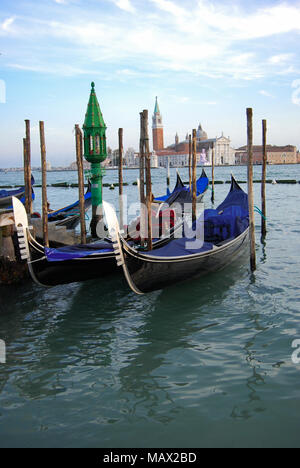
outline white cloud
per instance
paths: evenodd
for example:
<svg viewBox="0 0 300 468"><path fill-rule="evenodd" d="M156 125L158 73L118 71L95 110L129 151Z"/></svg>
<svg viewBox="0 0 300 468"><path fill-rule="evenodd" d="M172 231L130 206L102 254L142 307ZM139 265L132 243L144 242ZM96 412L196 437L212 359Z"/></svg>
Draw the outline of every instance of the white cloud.
<svg viewBox="0 0 300 468"><path fill-rule="evenodd" d="M290 53L284 53L286 54L281 54L275 55L269 58L269 63L276 65L280 64L284 64L294 58L294 54Z"/></svg>
<svg viewBox="0 0 300 468"><path fill-rule="evenodd" d="M4 32L9 32L13 29L11 27L14 22L15 22L15 18L13 17L9 17L11 18L7 18L0 26L0 30Z"/></svg>
<svg viewBox="0 0 300 468"><path fill-rule="evenodd" d="M128 12L133 13L135 12L135 9L131 3L130 0L113 0L116 5L117 6L121 9Z"/></svg>
<svg viewBox="0 0 300 468"><path fill-rule="evenodd" d="M96 74L94 71L87 69L71 66L67 64L56 64L55 67L50 65L39 63L34 64L30 65L14 63L10 63L8 67L20 70L37 72L41 73L50 74L58 74L62 76L86 75Z"/></svg>
<svg viewBox="0 0 300 468"><path fill-rule="evenodd" d="M234 40L242 40L260 38L293 31L300 31L300 11L299 7L295 7L286 3L279 4L275 6L271 6L267 8L261 8L252 14L246 14L243 12L233 12L231 4L229 8L216 7L210 2L199 0L197 14L198 18L211 27L214 27L230 36Z"/></svg>
<svg viewBox="0 0 300 468"><path fill-rule="evenodd" d="M292 86L294 88L296 88L294 92L292 94L292 103L300 106L300 79L298 79L293 81Z"/></svg>
<svg viewBox="0 0 300 468"><path fill-rule="evenodd" d="M266 97L268 97L273 98L274 96L270 93L269 92L264 90L260 90L259 93L260 94Z"/></svg>
<svg viewBox="0 0 300 468"><path fill-rule="evenodd" d="M186 17L184 16L189 16L187 12L184 8L180 7L171 1L167 0L152 0L152 1L156 6L162 10L167 12L170 13L176 17L181 18Z"/></svg>
<svg viewBox="0 0 300 468"><path fill-rule="evenodd" d="M189 9L181 3L170 0L145 0L134 4L129 0L111 0L119 9L136 14L127 16L124 22L124 15L112 14L104 8L100 13L96 7L91 13L83 7L82 14L78 16L79 2L76 9L71 9L68 17L59 17L55 8L56 20L54 21L36 18L18 17L18 22L9 17L0 27L0 34L8 31L15 22L13 30L10 30L10 37L14 36L22 47L11 47L12 62L20 66L48 69L52 67L58 74L62 72L64 57L57 58L63 49L68 58L69 72L79 73L88 64L89 69L94 67L99 73L105 64L114 68L117 76L137 79L141 73L150 75L158 72L177 72L212 78L232 78L236 80L253 80L263 78L269 74L286 75L294 73L297 68L297 56L292 53L278 51L278 55L268 56L265 42L259 42L259 38L294 30L300 31L300 11L288 3L256 9L253 13L246 13L239 9L201 0L189 2ZM57 3L65 3L67 0L53 0ZM38 65L34 61L33 46ZM293 58L293 64L288 63Z"/></svg>

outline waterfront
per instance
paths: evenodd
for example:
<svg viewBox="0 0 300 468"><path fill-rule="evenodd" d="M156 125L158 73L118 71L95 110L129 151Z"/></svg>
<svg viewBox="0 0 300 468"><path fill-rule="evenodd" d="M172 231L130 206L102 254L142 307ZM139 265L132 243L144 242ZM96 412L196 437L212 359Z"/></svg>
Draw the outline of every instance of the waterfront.
<svg viewBox="0 0 300 468"><path fill-rule="evenodd" d="M265 245L260 243L260 219L257 215L257 243L258 271L252 276L246 263L203 279L138 298L130 292L122 276L80 284L43 289L29 282L15 287L0 287L0 338L7 344L7 363L0 365L0 446L125 447L182 447L299 446L300 366L292 362L293 340L300 339L299 246L300 223L299 219L300 185L267 185L268 211L268 234ZM78 190L50 188L47 193L53 209L75 200ZM300 166L273 166L268 168L268 179L300 179ZM246 167L227 168L216 168L216 180L229 180L231 170L239 180L246 180ZM129 200L137 199L137 188L131 185L137 176L137 171L125 171L124 179ZM165 170L153 171L153 192L159 196L165 191ZM76 181L76 173L49 173L48 182ZM21 182L22 175L0 173L0 184ZM216 187L216 202L221 202L230 187L226 184ZM116 203L118 192L104 189L104 199ZM117 172L109 171L104 182L117 182ZM260 184L255 184L255 203L260 207ZM37 187L35 209L39 211L40 191ZM255 167L255 178L259 178L262 167ZM183 179L187 180L187 169L180 171ZM208 192L204 201L210 205ZM172 185L176 172L172 169Z"/></svg>

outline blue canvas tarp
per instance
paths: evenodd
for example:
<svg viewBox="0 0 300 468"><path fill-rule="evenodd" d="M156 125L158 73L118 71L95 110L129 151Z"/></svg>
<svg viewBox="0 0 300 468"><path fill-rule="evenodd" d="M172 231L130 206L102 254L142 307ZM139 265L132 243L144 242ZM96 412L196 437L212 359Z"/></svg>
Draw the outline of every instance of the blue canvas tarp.
<svg viewBox="0 0 300 468"><path fill-rule="evenodd" d="M187 249L187 243L193 244L193 239L183 238L180 239L175 239L165 246L161 248L151 252L147 252L147 256L148 255L155 257L178 257L200 253L212 250L214 246L210 243L205 243L196 249L197 245L195 241L195 248L191 248Z"/></svg>
<svg viewBox="0 0 300 468"><path fill-rule="evenodd" d="M45 254L49 262L56 262L77 259L87 257L94 254L108 253L112 253L113 251L112 243L108 241L99 241L94 243L85 245L77 245L64 247L55 249L53 248L45 248Z"/></svg>

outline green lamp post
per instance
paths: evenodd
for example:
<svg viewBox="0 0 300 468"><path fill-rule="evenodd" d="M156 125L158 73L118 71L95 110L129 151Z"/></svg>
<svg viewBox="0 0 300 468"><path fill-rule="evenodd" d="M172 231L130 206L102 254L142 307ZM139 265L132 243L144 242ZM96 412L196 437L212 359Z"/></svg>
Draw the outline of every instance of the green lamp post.
<svg viewBox="0 0 300 468"><path fill-rule="evenodd" d="M103 218L102 199L102 179L105 174L105 170L101 167L101 163L107 158L106 139L106 128L95 91L95 85L93 81L90 97L83 127L84 133L84 157L91 165L92 200L92 210L91 233L94 238L98 237L97 234L97 225L102 222ZM98 234L100 231L98 225Z"/></svg>

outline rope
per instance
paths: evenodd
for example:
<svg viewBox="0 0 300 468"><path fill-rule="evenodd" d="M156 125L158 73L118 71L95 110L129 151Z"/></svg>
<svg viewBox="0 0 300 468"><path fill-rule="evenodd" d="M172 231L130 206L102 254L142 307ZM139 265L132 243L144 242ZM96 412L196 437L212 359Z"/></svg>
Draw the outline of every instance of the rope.
<svg viewBox="0 0 300 468"><path fill-rule="evenodd" d="M263 215L263 214L261 210L256 206L254 206L254 211L260 215L261 215L262 218L266 220L268 219Z"/></svg>

